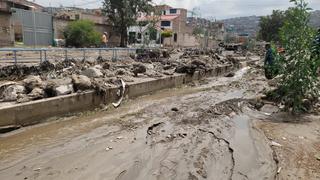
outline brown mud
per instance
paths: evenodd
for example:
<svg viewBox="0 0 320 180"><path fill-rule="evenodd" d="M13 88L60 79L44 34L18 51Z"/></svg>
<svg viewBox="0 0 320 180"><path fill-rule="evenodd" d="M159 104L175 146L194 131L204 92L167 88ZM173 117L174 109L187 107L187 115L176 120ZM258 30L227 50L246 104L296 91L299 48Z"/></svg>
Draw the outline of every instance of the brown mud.
<svg viewBox="0 0 320 180"><path fill-rule="evenodd" d="M295 163L279 157L284 150L278 150L270 146L270 137L277 135L275 132L286 130L286 125L274 125L267 114L256 110L252 105L251 101L261 94L268 85L259 73L253 69L247 68L237 72L233 78L222 77L208 79L183 88L167 90L128 101L119 108L106 111L87 113L77 116L62 118L55 122L26 128L0 136L0 179L115 179L119 180L146 179L172 179L176 180L225 179L285 179L283 173L287 173ZM318 141L318 137L314 136L309 143ZM283 169L278 175L279 166ZM301 173L302 179L307 176ZM299 166L300 170L306 166ZM288 159L292 154L287 154ZM290 163L286 167L284 163ZM314 126L315 131L318 126Z"/></svg>

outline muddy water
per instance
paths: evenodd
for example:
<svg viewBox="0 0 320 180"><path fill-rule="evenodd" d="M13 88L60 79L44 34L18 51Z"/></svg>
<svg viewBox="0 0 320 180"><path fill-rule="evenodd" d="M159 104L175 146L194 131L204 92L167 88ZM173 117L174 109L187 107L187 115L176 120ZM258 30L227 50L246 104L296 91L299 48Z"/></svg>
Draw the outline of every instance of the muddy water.
<svg viewBox="0 0 320 180"><path fill-rule="evenodd" d="M252 89L230 87L234 82L243 83L249 83L241 77L247 70L243 70L238 72L234 78L213 78L194 87L163 91L149 96L142 97L126 103L118 109L111 109L106 112L98 112L86 114L81 116L65 118L53 123L44 124L34 127L27 128L0 138L0 179L139 179L269 179L273 179L275 168L269 148L258 134L250 128L250 115L251 111L241 111L239 104L242 98L254 95ZM179 111L171 111L174 107Z"/></svg>

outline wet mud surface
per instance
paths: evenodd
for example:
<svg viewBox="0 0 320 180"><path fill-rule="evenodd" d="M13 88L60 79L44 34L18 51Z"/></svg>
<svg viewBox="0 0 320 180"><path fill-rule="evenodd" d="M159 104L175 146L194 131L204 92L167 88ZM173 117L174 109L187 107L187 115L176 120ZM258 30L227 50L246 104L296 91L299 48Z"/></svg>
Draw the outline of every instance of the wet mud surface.
<svg viewBox="0 0 320 180"><path fill-rule="evenodd" d="M108 111L92 112L60 119L54 122L26 128L0 136L0 179L105 179L128 180L136 179L193 180L210 179L214 180L229 179L286 179L281 174L285 169L281 158L275 158L284 151L277 151L270 144L270 139L281 126L273 125L267 118L266 113L256 110L251 102L266 88L267 83L250 68L238 71L233 78L222 77L208 79L183 88L167 90L128 101L118 109L109 109ZM279 167L284 167L282 171L278 174ZM273 127L274 133L270 132Z"/></svg>

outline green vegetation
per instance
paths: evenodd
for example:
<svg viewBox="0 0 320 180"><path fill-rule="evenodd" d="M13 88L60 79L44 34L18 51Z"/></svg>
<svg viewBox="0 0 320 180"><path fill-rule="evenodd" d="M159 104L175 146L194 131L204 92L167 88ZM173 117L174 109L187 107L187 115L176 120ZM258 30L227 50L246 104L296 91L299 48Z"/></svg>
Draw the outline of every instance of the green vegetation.
<svg viewBox="0 0 320 180"><path fill-rule="evenodd" d="M173 36L173 32L170 30L166 30L162 32L161 35L163 38L168 38Z"/></svg>
<svg viewBox="0 0 320 180"><path fill-rule="evenodd" d="M283 11L278 10L274 10L272 14L273 15L266 16L261 18L260 25L260 30L258 36L259 39L269 42L278 42L280 41L280 37L279 33L281 28L284 24L285 19L286 17L286 13Z"/></svg>
<svg viewBox="0 0 320 180"><path fill-rule="evenodd" d="M278 88L275 92L269 93L277 100L278 100L284 104L287 110L296 113L304 112L311 108L313 103L317 101L320 94L319 91L319 78L317 72L319 68L320 57L314 53L315 46L314 45L316 31L309 26L309 19L310 15L308 5L304 0L289 0L295 4L295 7L289 8L286 14L287 17L282 28L280 30L280 35L281 43L285 49L285 54L281 56L277 54L276 60L280 65L279 72L281 76L281 80Z"/></svg>
<svg viewBox="0 0 320 180"><path fill-rule="evenodd" d="M72 22L65 28L64 32L64 36L66 41L66 46L69 47L78 47L76 48L82 47L86 47L99 46L101 43L101 34L96 31L95 31L93 22L86 20L79 20L77 21Z"/></svg>
<svg viewBox="0 0 320 180"><path fill-rule="evenodd" d="M114 29L114 32L118 32L120 35L121 41L120 45L121 47L125 47L126 46L127 38L127 28L131 26L136 24L136 20L140 12L141 13L150 13L153 9L150 3L153 1L149 0L104 0L103 5L103 9L102 9L104 13L108 18L110 22Z"/></svg>

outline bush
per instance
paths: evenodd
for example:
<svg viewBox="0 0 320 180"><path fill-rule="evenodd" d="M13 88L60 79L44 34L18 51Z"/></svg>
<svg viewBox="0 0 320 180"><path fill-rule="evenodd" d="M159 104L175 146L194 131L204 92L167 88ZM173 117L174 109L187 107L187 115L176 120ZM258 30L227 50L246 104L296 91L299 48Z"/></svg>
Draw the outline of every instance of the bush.
<svg viewBox="0 0 320 180"><path fill-rule="evenodd" d="M165 38L172 37L173 36L173 32L170 30L166 30L162 32L161 35L164 39Z"/></svg>
<svg viewBox="0 0 320 180"><path fill-rule="evenodd" d="M307 111L310 106L306 106L306 102L314 102L319 96L319 78L315 69L319 69L319 56L314 56L312 49L315 36L315 31L308 25L310 17L309 9L304 1L305 0L290 0L290 2L294 2L296 6L294 8L290 8L287 12L287 19L280 32L281 40L286 52L282 57L281 66L281 81L277 91L279 99L285 105L286 109L296 113Z"/></svg>
<svg viewBox="0 0 320 180"><path fill-rule="evenodd" d="M64 32L64 36L66 41L66 46L68 47L70 46L79 48L80 47L84 47L99 46L101 43L101 34L94 29L94 23L90 21L86 20L79 20L69 23L69 25L65 28Z"/></svg>

